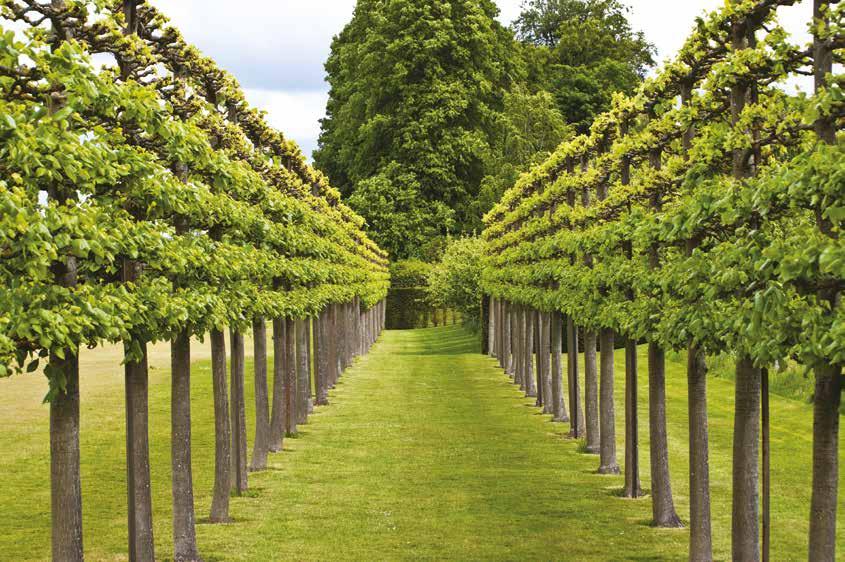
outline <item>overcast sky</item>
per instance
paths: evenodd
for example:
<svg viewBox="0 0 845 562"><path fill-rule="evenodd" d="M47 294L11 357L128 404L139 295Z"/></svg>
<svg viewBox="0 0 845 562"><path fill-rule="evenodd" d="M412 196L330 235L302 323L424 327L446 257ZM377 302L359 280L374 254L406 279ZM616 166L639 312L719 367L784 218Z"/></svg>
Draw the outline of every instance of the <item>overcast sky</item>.
<svg viewBox="0 0 845 562"><path fill-rule="evenodd" d="M327 94L323 65L329 53L331 40L351 17L356 0L160 0L149 0L167 14L181 30L186 38L236 76L253 104L268 112L270 122L288 137L298 142L307 156L317 147L319 120L324 114ZM673 57L691 30L696 16L723 5L724 0L622 0L631 7L630 20L634 29L642 30L658 50L658 61ZM811 2L804 0L796 6L783 9L782 21L790 32L801 34L802 41L807 40L806 26L811 14ZM499 20L508 25L518 14L522 0L497 0L501 12Z"/></svg>

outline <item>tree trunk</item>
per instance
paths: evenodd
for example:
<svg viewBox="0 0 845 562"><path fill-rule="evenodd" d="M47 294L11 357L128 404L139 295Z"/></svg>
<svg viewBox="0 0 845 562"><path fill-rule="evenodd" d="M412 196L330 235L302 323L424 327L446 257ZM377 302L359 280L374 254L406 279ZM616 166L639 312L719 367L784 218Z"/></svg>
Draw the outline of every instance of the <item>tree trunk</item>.
<svg viewBox="0 0 845 562"><path fill-rule="evenodd" d="M539 312L539 336L538 354L540 359L538 362L538 368L541 372L541 376L543 392L543 412L546 414L554 414L554 398L552 393L550 355L550 321L551 323L550 313L544 312Z"/></svg>
<svg viewBox="0 0 845 562"><path fill-rule="evenodd" d="M483 333L482 346L482 354L492 357L494 354L494 339L493 335L495 330L494 326L493 311L494 306L491 297L485 295L482 297L481 324Z"/></svg>
<svg viewBox="0 0 845 562"><path fill-rule="evenodd" d="M50 353L49 364L55 376L63 376L65 380L65 389L59 392L50 404L51 502L52 526L52 559L56 561L81 562L84 558L83 552L82 513L79 435L80 424L79 415L80 404L79 385L78 349L63 349L64 358L60 358L54 353Z"/></svg>
<svg viewBox="0 0 845 562"><path fill-rule="evenodd" d="M238 330L232 330L230 334L231 358L231 396L230 405L231 409L232 463L232 489L237 495L241 495L248 489L247 472L247 452L244 393L245 373L245 355L243 334Z"/></svg>
<svg viewBox="0 0 845 562"><path fill-rule="evenodd" d="M307 383L305 389L306 411L306 417L312 413L314 408L314 391L312 387L314 383L314 366L312 348L312 318L308 317L304 320L305 336L305 344L307 368ZM362 338L362 353L365 353L364 341Z"/></svg>
<svg viewBox="0 0 845 562"><path fill-rule="evenodd" d="M578 360L578 328L570 316L567 322L568 343L567 352L568 375L570 398L570 405L571 427L570 436L577 439L583 437L586 432L585 416L581 405Z"/></svg>
<svg viewBox="0 0 845 562"><path fill-rule="evenodd" d="M535 406L542 407L545 399L543 393L543 379L542 362L539 351L540 349L540 340L541 336L540 329L540 312L531 308L532 325L534 336L531 351L535 361L534 365L536 384L536 401Z"/></svg>
<svg viewBox="0 0 845 562"><path fill-rule="evenodd" d="M736 367L734 432L733 453L733 499L732 554L733 560L743 562L755 562L760 560L759 536L758 479L758 471L761 376L760 371L748 356L741 356L737 361Z"/></svg>
<svg viewBox="0 0 845 562"><path fill-rule="evenodd" d="M625 408L626 412L625 427L625 481L623 493L624 497L635 498L642 496L639 472L638 414L637 392L638 384L638 367L636 342L627 337L625 348L626 359L625 364L626 377L625 392Z"/></svg>
<svg viewBox="0 0 845 562"><path fill-rule="evenodd" d="M523 345L523 354L526 397L536 397L537 391L534 377L533 360L534 330L533 311L527 307L523 307L523 322L525 334L525 339Z"/></svg>
<svg viewBox="0 0 845 562"><path fill-rule="evenodd" d="M306 424L308 415L308 389L310 382L310 372L307 330L308 323L306 319L300 319L296 321L296 333L297 373L297 396L296 419L297 424Z"/></svg>
<svg viewBox="0 0 845 562"><path fill-rule="evenodd" d="M215 473L214 488L210 519L212 523L224 523L229 521L229 501L231 485L231 428L229 414L229 407L225 339L222 331L214 329L211 333L212 368L215 424Z"/></svg>
<svg viewBox="0 0 845 562"><path fill-rule="evenodd" d="M615 435L614 379L614 331L603 327L600 332L600 400L600 461L599 474L619 474L620 470L616 458Z"/></svg>
<svg viewBox="0 0 845 562"><path fill-rule="evenodd" d="M270 444L269 451L278 452L282 451L285 432L285 404L284 385L286 365L285 334L286 325L284 318L274 318L273 323L273 383L272 406L270 425Z"/></svg>
<svg viewBox="0 0 845 562"><path fill-rule="evenodd" d="M648 351L649 355L648 371L649 379L649 419L652 510L654 524L659 527L682 527L682 523L675 510L670 479L668 452L668 442L666 421L665 384L665 357L663 349L656 344L650 343Z"/></svg>
<svg viewBox="0 0 845 562"><path fill-rule="evenodd" d="M194 499L191 457L191 395L190 380L191 376L190 335L186 329L174 337L171 343L171 378L172 382L171 405L171 421L172 441L171 445L172 469L174 559L177 562L192 562L201 560L198 551L196 539Z"/></svg>
<svg viewBox="0 0 845 562"><path fill-rule="evenodd" d="M328 405L328 342L326 338L326 329L327 311L324 310L315 318L313 339L314 343L314 353L316 358L315 365L315 375L316 401L317 405Z"/></svg>
<svg viewBox="0 0 845 562"><path fill-rule="evenodd" d="M690 539L689 558L691 562L709 562L713 561L712 550L709 476L709 447L706 384L706 376L707 372L704 351L694 344L689 344L688 349L687 369L688 389L690 490Z"/></svg>
<svg viewBox="0 0 845 562"><path fill-rule="evenodd" d="M585 414L586 444L585 449L587 453L596 454L600 453L600 427L598 399L598 372L596 350L596 334L593 330L588 331L584 330L584 339L585 386L584 390L585 400Z"/></svg>
<svg viewBox="0 0 845 562"><path fill-rule="evenodd" d="M515 343L517 335L514 310L512 304L504 302L503 337L503 357L505 372L516 379L516 366L514 354L516 353L516 347Z"/></svg>
<svg viewBox="0 0 845 562"><path fill-rule="evenodd" d="M126 437L128 500L129 550L131 560L142 562L155 561L152 519L152 506L150 476L149 442L148 392L149 388L146 342L136 342L142 353L139 361L126 361L125 366ZM128 355L133 344L127 343L124 349Z"/></svg>
<svg viewBox="0 0 845 562"><path fill-rule="evenodd" d="M271 444L270 415L267 374L266 322L264 318L257 318L253 323L254 353L254 368L255 432L254 446L250 470L254 471L265 470L267 463L267 459Z"/></svg>
<svg viewBox="0 0 845 562"><path fill-rule="evenodd" d="M809 560L813 562L832 561L836 559L836 521L838 502L838 450L842 375L840 366L823 365L815 369L815 386L813 428L813 448L812 491L810 512L809 549Z"/></svg>
<svg viewBox="0 0 845 562"><path fill-rule="evenodd" d="M563 389L562 356L563 318L559 312L553 312L551 315L551 371L552 387L553 421L558 422L569 422L569 418L565 404L565 397Z"/></svg>
<svg viewBox="0 0 845 562"><path fill-rule="evenodd" d="M292 436L297 433L296 423L297 419L297 368L296 321L289 318L286 321L286 356L288 360L286 363L286 373L284 385L286 422L285 427L287 435Z"/></svg>

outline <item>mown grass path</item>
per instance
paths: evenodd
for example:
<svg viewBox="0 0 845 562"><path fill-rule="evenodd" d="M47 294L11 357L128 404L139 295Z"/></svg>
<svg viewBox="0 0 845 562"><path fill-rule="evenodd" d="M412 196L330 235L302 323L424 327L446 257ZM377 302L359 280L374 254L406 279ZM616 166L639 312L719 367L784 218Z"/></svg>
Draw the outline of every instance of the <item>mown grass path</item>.
<svg viewBox="0 0 845 562"><path fill-rule="evenodd" d="M232 501L233 525L199 524L200 551L210 560L680 560L686 557L687 531L651 529L649 499L627 500L617 497L622 478L595 474L598 458L581 453L576 442L563 438L569 424L554 424L523 397L491 359L478 355L476 341L457 327L386 333L370 355L358 361L331 394L331 406L318 408L297 439L286 439L285 452L271 456L271 470L250 476L250 494ZM0 501L0 560L43 560L49 557L49 471L46 409L29 400L41 381L0 381L4 402L0 417L0 474L5 486ZM83 381L82 444L86 552L89 560L126 560L122 385L118 363ZM804 560L809 499L811 409L796 401L773 397L773 560ZM711 439L715 552L718 559L730 558L730 457L734 385L727 380L710 380ZM169 441L169 372L161 367L151 374L151 437L157 556L164 560L171 555ZM209 364L205 359L195 363L193 382L194 469L198 517L208 515L213 469L213 425ZM682 361L669 363L667 387L671 462L677 507L682 519L687 516L686 390ZM647 394L644 372L640 396L643 487L648 488ZM622 384L620 375L617 398L619 458L622 462ZM252 388L247 386L248 419L252 418ZM9 389L28 398L26 402L10 399Z"/></svg>

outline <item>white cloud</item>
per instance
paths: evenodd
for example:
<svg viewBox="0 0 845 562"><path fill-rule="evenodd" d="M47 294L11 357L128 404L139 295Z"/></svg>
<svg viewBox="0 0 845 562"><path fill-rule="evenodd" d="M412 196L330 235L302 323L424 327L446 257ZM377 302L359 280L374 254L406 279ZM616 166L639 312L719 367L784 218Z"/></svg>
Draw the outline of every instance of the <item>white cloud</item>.
<svg viewBox="0 0 845 562"><path fill-rule="evenodd" d="M246 88L245 93L248 101L256 107L267 112L268 116L268 122L275 128L283 132L287 138L295 140L300 146L305 154L309 156L316 147L319 134L319 121L324 115L328 94L323 91L300 92L292 91L278 91Z"/></svg>

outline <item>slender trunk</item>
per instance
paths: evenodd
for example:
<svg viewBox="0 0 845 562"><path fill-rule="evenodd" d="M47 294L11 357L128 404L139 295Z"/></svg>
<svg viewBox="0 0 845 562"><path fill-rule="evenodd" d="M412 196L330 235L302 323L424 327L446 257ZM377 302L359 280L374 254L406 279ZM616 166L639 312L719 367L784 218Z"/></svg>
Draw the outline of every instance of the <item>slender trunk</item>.
<svg viewBox="0 0 845 562"><path fill-rule="evenodd" d="M63 376L65 381L65 389L59 392L50 404L51 503L52 525L52 559L56 561L81 562L83 558L82 510L80 464L79 431L80 427L79 412L80 407L79 384L78 349L63 349L64 359L51 352L49 365L55 376Z"/></svg>
<svg viewBox="0 0 845 562"><path fill-rule="evenodd" d="M665 355L663 349L656 344L650 343L648 351L649 355L648 371L649 379L649 416L652 511L654 524L659 527L681 527L682 523L675 510L672 492L669 468L665 392Z"/></svg>
<svg viewBox="0 0 845 562"><path fill-rule="evenodd" d="M525 382L525 368L524 355L525 335L524 324L522 321L522 312L521 307L514 306L514 321L515 319L514 331L512 335L513 345L514 381L524 393L526 389Z"/></svg>
<svg viewBox="0 0 845 562"><path fill-rule="evenodd" d="M554 414L554 400L551 381L550 348L550 324L551 320L550 313L544 312L539 312L539 338L538 352L539 356L538 367L541 373L542 386L543 390L543 412L546 414Z"/></svg>
<svg viewBox="0 0 845 562"><path fill-rule="evenodd" d="M172 440L171 444L174 554L174 560L178 562L192 562L201 560L198 551L196 539L194 499L191 457L191 397L190 380L191 376L190 335L186 329L174 337L171 343L171 379L172 383L171 402L171 422Z"/></svg>
<svg viewBox="0 0 845 562"><path fill-rule="evenodd" d="M243 334L238 330L230 330L231 360L231 397L230 401L231 413L231 426L232 448L231 452L232 468L232 489L238 496L248 490L247 471L247 452L244 393L245 371L245 355Z"/></svg>
<svg viewBox="0 0 845 562"><path fill-rule="evenodd" d="M523 307L523 322L525 334L525 339L523 345L523 351L525 386L526 397L536 397L537 393L534 377L533 360L534 330L533 312L529 307Z"/></svg>
<svg viewBox="0 0 845 562"><path fill-rule="evenodd" d="M761 380L760 371L748 356L741 356L736 365L734 438L733 445L733 501L732 552L733 560L741 562L755 562L760 560L759 536L758 477L758 469Z"/></svg>
<svg viewBox="0 0 845 562"><path fill-rule="evenodd" d="M79 433L80 429L80 405L78 349L63 349L62 358L54 352L48 357L52 385L55 378L64 379L64 388L60 389L50 404L50 449L52 540L52 558L56 561L81 562L83 558L83 539ZM53 265L52 269L58 285L73 288L77 283L77 273L76 258L70 257Z"/></svg>
<svg viewBox="0 0 845 562"><path fill-rule="evenodd" d="M482 354L492 357L495 352L495 345L494 341L495 325L493 311L495 307L490 296L484 296L482 299L482 318L481 325L484 332L484 338L482 342Z"/></svg>
<svg viewBox="0 0 845 562"><path fill-rule="evenodd" d="M212 369L215 425L215 474L213 495L210 519L212 523L224 523L229 521L229 501L231 485L231 428L229 416L229 407L225 339L222 331L215 329L211 332Z"/></svg>
<svg viewBox="0 0 845 562"><path fill-rule="evenodd" d="M562 357L563 317L559 312L552 312L551 317L551 362L552 396L554 421L559 422L569 422L569 417L567 413L563 388Z"/></svg>
<svg viewBox="0 0 845 562"><path fill-rule="evenodd" d="M770 558L770 447L769 420L769 378L767 369L761 369L761 435L762 457L762 546L761 557L763 562L769 562Z"/></svg>
<svg viewBox="0 0 845 562"><path fill-rule="evenodd" d="M305 318L305 360L308 367L305 372L306 376L305 393L305 407L306 417L314 411L314 391L312 387L314 383L314 360L311 348L311 327L313 323L311 317ZM362 328L361 349L361 353L364 353L366 348L363 336L363 330ZM363 319L360 325L364 326Z"/></svg>
<svg viewBox="0 0 845 562"><path fill-rule="evenodd" d="M316 405L328 405L328 342L326 339L326 326L327 310L322 310L315 320L313 337L314 345L314 353L316 358L315 369Z"/></svg>
<svg viewBox="0 0 845 562"><path fill-rule="evenodd" d="M534 335L531 351L534 362L536 394L537 399L535 405L542 408L544 402L542 374L542 363L539 352L540 338L540 312L531 308L532 327Z"/></svg>
<svg viewBox="0 0 845 562"><path fill-rule="evenodd" d="M620 470L616 459L614 389L614 332L610 329L603 328L600 332L600 407L600 461L599 474L618 474Z"/></svg>
<svg viewBox="0 0 845 562"><path fill-rule="evenodd" d="M253 323L254 353L254 366L255 434L253 452L250 470L254 471L265 470L267 463L267 459L271 444L270 415L267 374L267 367L266 322L264 318L257 318Z"/></svg>
<svg viewBox="0 0 845 562"><path fill-rule="evenodd" d="M135 341L141 353L140 360L132 360L125 363L126 438L126 453L128 496L129 552L131 561L143 562L155 560L152 520L152 508L150 474L148 398L149 387L146 343ZM128 355L133 344L127 342L125 351Z"/></svg>
<svg viewBox="0 0 845 562"><path fill-rule="evenodd" d="M296 321L289 318L286 322L286 357L289 359L286 363L286 373L284 385L286 422L285 427L287 435L292 436L297 433L296 423L297 419L297 368Z"/></svg>
<svg viewBox="0 0 845 562"><path fill-rule="evenodd" d="M578 328L570 316L567 328L568 336L567 353L568 375L570 398L570 405L571 427L570 436L577 439L583 437L586 432L585 416L581 405L578 360Z"/></svg>
<svg viewBox="0 0 845 562"><path fill-rule="evenodd" d="M274 318L273 323L273 383L272 406L270 425L270 444L269 451L278 452L282 451L285 431L285 404L284 385L286 365L285 334L286 325L284 318Z"/></svg>
<svg viewBox="0 0 845 562"><path fill-rule="evenodd" d="M297 358L297 396L296 419L297 424L303 424L307 423L309 395L308 388L310 384L310 372L307 330L308 323L307 319L300 319L296 321L296 338L297 342L296 346Z"/></svg>
<svg viewBox="0 0 845 562"><path fill-rule="evenodd" d="M593 330L584 331L584 340L585 386L584 390L585 402L585 426L586 444L585 449L587 453L596 454L600 453L600 427L598 397L598 371L596 351L597 339L596 334Z"/></svg>
<svg viewBox="0 0 845 562"><path fill-rule="evenodd" d="M814 562L835 561L837 501L839 476L838 471L838 442L840 415L839 411L842 391L842 379L841 368L837 366L823 365L815 369L815 386L813 428L813 480L809 537L809 561Z"/></svg>
<svg viewBox="0 0 845 562"><path fill-rule="evenodd" d="M709 447L706 385L707 370L704 350L691 343L688 347L687 369L688 389L690 492L690 539L689 558L691 562L709 562L713 560L712 549L709 474Z"/></svg>
<svg viewBox="0 0 845 562"><path fill-rule="evenodd" d="M625 393L625 408L626 412L625 421L625 481L623 493L624 497L639 498L642 494L639 472L638 414L637 392L638 384L638 367L636 342L627 337L625 347L625 372L626 376Z"/></svg>

